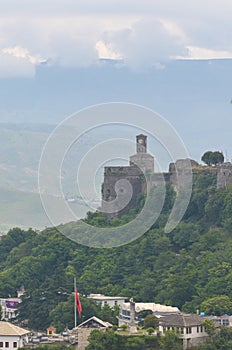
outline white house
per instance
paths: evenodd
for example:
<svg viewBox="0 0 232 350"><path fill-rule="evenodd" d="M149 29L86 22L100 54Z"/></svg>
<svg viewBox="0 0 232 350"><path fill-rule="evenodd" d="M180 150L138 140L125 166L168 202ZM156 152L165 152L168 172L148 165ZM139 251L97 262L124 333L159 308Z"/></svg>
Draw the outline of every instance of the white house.
<svg viewBox="0 0 232 350"><path fill-rule="evenodd" d="M156 317L164 316L171 313L178 313L181 311L176 307L159 304L154 303L150 303L136 302L135 305L135 323L138 323L138 315L141 311L150 310ZM120 306L120 310L118 320L118 325L119 327L123 325L124 324L130 324L131 317L130 312L131 314L130 306L130 302L125 302Z"/></svg>
<svg viewBox="0 0 232 350"><path fill-rule="evenodd" d="M2 321L0 321L0 348L1 350L5 349L10 350L16 350L21 347L22 347L28 343L28 336L30 333L30 331L24 329L14 325L8 322Z"/></svg>
<svg viewBox="0 0 232 350"><path fill-rule="evenodd" d="M117 306L121 307L127 298L126 297L112 296L107 296L100 294L90 294L88 297L88 298L93 300L98 303L101 304L102 307L106 304L110 306L112 308L116 306Z"/></svg>
<svg viewBox="0 0 232 350"><path fill-rule="evenodd" d="M220 316L205 316L205 318L209 319L214 321L216 326L219 327L223 326L228 327L232 327L232 316L230 315L224 315Z"/></svg>
<svg viewBox="0 0 232 350"><path fill-rule="evenodd" d="M16 318L16 317L18 313L18 307L21 300L20 298L0 298L0 303L2 310L2 320L8 321L9 320Z"/></svg>
<svg viewBox="0 0 232 350"><path fill-rule="evenodd" d="M198 315L194 314L186 314L181 313L177 314L173 314L159 318L159 330L164 336L166 331L171 330L176 331L181 339L183 340L183 350L193 347L192 346L198 345L204 342L208 336L206 332L203 324L204 318Z"/></svg>

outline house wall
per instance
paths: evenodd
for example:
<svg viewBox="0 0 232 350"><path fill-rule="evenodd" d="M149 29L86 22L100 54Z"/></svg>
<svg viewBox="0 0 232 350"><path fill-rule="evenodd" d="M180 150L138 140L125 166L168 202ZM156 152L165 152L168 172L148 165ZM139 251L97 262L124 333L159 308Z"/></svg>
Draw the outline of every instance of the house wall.
<svg viewBox="0 0 232 350"><path fill-rule="evenodd" d="M122 306L125 302L125 298L116 296L115 297L111 296L107 296L100 294L91 294L87 297L95 301L96 303L101 304L101 308L102 307L106 304L110 306L112 308L116 306L122 307Z"/></svg>
<svg viewBox="0 0 232 350"><path fill-rule="evenodd" d="M200 325L198 326L186 327L180 328L182 327L164 327L160 325L159 327L159 331L164 335L166 330L174 330L178 332L179 332L179 337L184 340L183 341L183 349L185 350L190 348L193 346L200 344L204 342L208 336L208 335L205 331L204 327Z"/></svg>
<svg viewBox="0 0 232 350"><path fill-rule="evenodd" d="M0 298L0 303L2 310L2 320L9 320L16 317L18 313L18 308L16 307L10 307L10 308L6 306L7 301L13 300L14 301L19 302L19 300L18 299L14 299L10 298L11 299Z"/></svg>
<svg viewBox="0 0 232 350"><path fill-rule="evenodd" d="M107 304L112 308L116 306L116 305L121 307L125 301L125 299L119 300L115 299L115 300L110 299L109 301L109 299L101 300L97 300L93 299L98 303L101 303L102 308L105 304Z"/></svg>
<svg viewBox="0 0 232 350"><path fill-rule="evenodd" d="M0 336L0 350L4 349L11 350L16 350L19 348L24 346L28 341L28 337L26 336L18 337L20 336ZM6 346L8 342L9 346ZM1 346L2 345L4 346Z"/></svg>

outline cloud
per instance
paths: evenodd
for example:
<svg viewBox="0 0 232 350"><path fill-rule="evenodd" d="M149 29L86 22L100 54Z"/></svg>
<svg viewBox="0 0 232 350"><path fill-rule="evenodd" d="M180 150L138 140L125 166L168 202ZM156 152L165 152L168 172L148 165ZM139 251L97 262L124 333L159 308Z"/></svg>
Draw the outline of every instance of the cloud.
<svg viewBox="0 0 232 350"><path fill-rule="evenodd" d="M28 60L31 64L38 64L44 62L46 62L47 61L40 56L34 56L29 53L28 49L18 46L14 46L16 47L11 47L3 48L1 52L2 52L3 55L8 55L12 56L16 58L20 58Z"/></svg>
<svg viewBox="0 0 232 350"><path fill-rule="evenodd" d="M28 49L18 46L12 47L5 47L0 50L0 78L9 77L33 77L36 72L36 65L46 61L40 55L34 56L29 53Z"/></svg>
<svg viewBox="0 0 232 350"><path fill-rule="evenodd" d="M169 31L165 22L156 19L140 20L129 28L119 31L105 33L105 45L111 47L113 51L118 53L124 60L126 65L139 70L142 67L153 66L169 60L179 55L179 56L186 55L188 51L185 46L182 33L180 36L181 31L178 32L176 26L176 31Z"/></svg>
<svg viewBox="0 0 232 350"><path fill-rule="evenodd" d="M188 57L184 57L184 58L189 59L217 59L232 58L232 51L228 51L212 50L205 48L190 46L188 46L189 54L188 52Z"/></svg>
<svg viewBox="0 0 232 350"><path fill-rule="evenodd" d="M17 57L4 53L0 52L0 76L1 78L10 77L33 77L35 74L35 65L30 62L30 61L26 59L21 57Z"/></svg>
<svg viewBox="0 0 232 350"><path fill-rule="evenodd" d="M231 37L232 25L231 18L232 2L228 0L214 0L214 2L196 0L192 2L187 2L183 0L129 0L125 1L120 0L35 0L32 5L31 0L2 0L1 4L0 25L0 32L1 72L7 67L6 55L9 59L9 66L6 71L16 72L12 67L14 61L17 66L22 64L22 72L25 72L25 66L31 67L28 72L32 72L41 59L46 59L66 67L81 67L93 64L100 58L123 59L124 63L134 69L141 69L152 65L157 66L170 59L183 58L193 58L231 57L232 47Z"/></svg>
<svg viewBox="0 0 232 350"><path fill-rule="evenodd" d="M118 53L114 51L111 44L108 44L108 45L101 40L100 40L96 43L95 47L97 51L98 55L99 58L104 59L121 60L122 58L122 56Z"/></svg>

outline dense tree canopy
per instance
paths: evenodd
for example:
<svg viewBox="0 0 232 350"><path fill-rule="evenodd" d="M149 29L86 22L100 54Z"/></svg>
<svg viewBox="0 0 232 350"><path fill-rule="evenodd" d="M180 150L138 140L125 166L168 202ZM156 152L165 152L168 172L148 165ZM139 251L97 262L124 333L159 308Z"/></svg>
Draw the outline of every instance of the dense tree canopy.
<svg viewBox="0 0 232 350"><path fill-rule="evenodd" d="M213 165L217 165L217 164L225 162L224 161L224 156L221 152L217 151L208 151L204 153L201 159L203 162L209 166Z"/></svg>
<svg viewBox="0 0 232 350"><path fill-rule="evenodd" d="M90 335L88 341L89 339L89 344L86 349L87 350L141 350L145 350L154 349L161 350L161 349L157 341L156 337L148 336L137 336L127 335L129 336L121 335L116 333L111 330L108 330L104 333L98 330L93 330Z"/></svg>
<svg viewBox="0 0 232 350"><path fill-rule="evenodd" d="M105 249L97 249L79 245L63 236L56 228L50 228L40 233L31 230L25 231L18 228L12 230L0 240L0 297L16 296L16 290L24 285L26 293L19 311L19 320L27 320L29 328L44 330L48 325L52 324L60 329L73 326L73 307L72 303L73 281L74 275L77 279L77 284L83 306L83 317L89 317L94 314L115 323L115 311L107 309L100 310L98 306L92 304L84 297L89 293L98 293L134 297L135 301L154 302L177 306L183 311L195 313L197 309L211 313L215 312L211 309L204 308L211 298L226 296L231 303L232 297L231 281L232 277L232 186L225 189L217 190L215 173L206 170L194 177L193 191L189 207L181 223L170 233L164 233L164 227L171 209L175 194L171 187L167 186L167 197L163 211L155 224L142 236L129 244L117 248ZM111 225L97 213L87 215L86 220L95 221L97 225ZM118 220L118 224L122 224L135 216L137 208L126 216ZM231 311L227 308L219 312ZM84 319L78 319L79 323Z"/></svg>
<svg viewBox="0 0 232 350"><path fill-rule="evenodd" d="M232 300L226 295L220 295L204 300L201 305L201 310L205 312L206 314L211 315L215 315L219 316L225 314L232 314Z"/></svg>
<svg viewBox="0 0 232 350"><path fill-rule="evenodd" d="M145 317L144 322L144 328L154 328L154 329L158 327L159 321L158 323L158 318L152 314L149 314Z"/></svg>

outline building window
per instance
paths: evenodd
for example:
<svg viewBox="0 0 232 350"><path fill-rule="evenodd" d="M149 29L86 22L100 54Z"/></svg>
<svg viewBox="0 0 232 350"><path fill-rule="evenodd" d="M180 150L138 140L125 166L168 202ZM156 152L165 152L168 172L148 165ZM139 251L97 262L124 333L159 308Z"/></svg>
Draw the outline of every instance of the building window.
<svg viewBox="0 0 232 350"><path fill-rule="evenodd" d="M118 301L117 300L114 302L115 306L118 305Z"/></svg>
<svg viewBox="0 0 232 350"><path fill-rule="evenodd" d="M3 342L0 342L0 347L3 347Z"/></svg>
<svg viewBox="0 0 232 350"><path fill-rule="evenodd" d="M197 333L199 333L199 326L197 326Z"/></svg>
<svg viewBox="0 0 232 350"><path fill-rule="evenodd" d="M13 348L17 348L17 342L13 342Z"/></svg>
<svg viewBox="0 0 232 350"><path fill-rule="evenodd" d="M229 321L230 320L226 319L222 321L223 325L224 326L228 326L229 325Z"/></svg>
<svg viewBox="0 0 232 350"><path fill-rule="evenodd" d="M181 334L184 334L184 328L182 326L180 333L181 331Z"/></svg>
<svg viewBox="0 0 232 350"><path fill-rule="evenodd" d="M192 328L191 327L187 327L186 330L186 334L191 334L192 332Z"/></svg>
<svg viewBox="0 0 232 350"><path fill-rule="evenodd" d="M201 327L201 332L205 331L204 330L202 324L201 326L200 329Z"/></svg>
<svg viewBox="0 0 232 350"><path fill-rule="evenodd" d="M8 348L9 348L9 342L5 342L5 347Z"/></svg>

